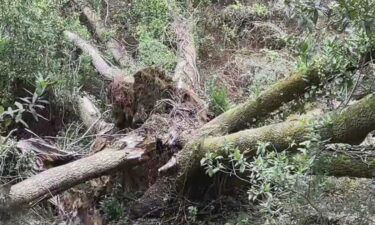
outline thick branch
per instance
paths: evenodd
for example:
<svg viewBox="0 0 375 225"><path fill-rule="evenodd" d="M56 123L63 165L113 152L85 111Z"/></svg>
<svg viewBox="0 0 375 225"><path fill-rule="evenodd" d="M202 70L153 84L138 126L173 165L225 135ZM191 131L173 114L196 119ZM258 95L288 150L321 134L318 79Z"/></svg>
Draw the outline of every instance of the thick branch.
<svg viewBox="0 0 375 225"><path fill-rule="evenodd" d="M201 171L200 160L209 152L214 152L220 155L225 155L225 147L230 144L232 148L237 148L243 152L245 152L247 157L251 157L255 155L258 142L270 142L279 150L287 149L293 141L299 143L305 140L311 131L311 123L321 121L325 121L319 129L315 130L323 139L327 139L331 142L354 143L358 143L363 140L367 134L375 128L375 95L370 95L360 101L346 108L345 110L307 121L306 119L291 121L270 125L264 127L242 131L223 136L205 138L203 135L196 139L193 138L173 159L175 162L167 166L174 167L177 163L178 167L178 174L176 178L176 183L179 189L182 190L187 179L194 179L194 172ZM151 198L154 203L156 198L150 196L153 190L157 189L164 190L164 187L152 186L138 202L137 209L147 210L146 206ZM158 204L163 205L164 200L160 199ZM135 211L136 215L144 212Z"/></svg>
<svg viewBox="0 0 375 225"><path fill-rule="evenodd" d="M106 174L117 168L127 165L131 165L140 163L148 158L147 153L144 148L138 147L143 140L143 138L137 135L129 136L121 141L128 146L124 149L115 149L107 148L100 152L88 157L57 167L52 168L29 178L21 182L11 186L8 196L5 203L5 209L20 207L41 198L49 198L52 194L56 194L68 189L78 184L99 176Z"/></svg>
<svg viewBox="0 0 375 225"><path fill-rule="evenodd" d="M206 138L200 143L200 147L191 155L193 162L188 163L199 166L199 160L203 157L206 152L215 152L219 154L224 154L224 146L231 144L233 148L237 148L246 153L247 157L252 157L255 153L258 142L271 142L277 149L282 150L287 149L294 140L297 143L304 141L311 132L311 123L322 123L320 128L313 131L320 135L323 140L328 140L333 143L345 143L356 144L361 142L369 132L373 130L375 126L375 95L370 95L363 99L341 111L308 121L304 120L290 121L266 126L259 128L242 131L228 135L219 137ZM187 167L187 171L192 170ZM186 159L181 161L187 161Z"/></svg>
<svg viewBox="0 0 375 225"><path fill-rule="evenodd" d="M92 132L96 134L104 134L109 132L114 128L114 124L108 123L104 121L102 117L100 112L90 99L86 96L82 96L84 97L78 97L77 102L78 100L78 106L80 117L83 122L88 129L92 129Z"/></svg>
<svg viewBox="0 0 375 225"><path fill-rule="evenodd" d="M216 136L236 132L249 127L256 121L265 117L282 106L283 104L291 101L304 94L310 86L319 83L319 75L316 70L312 70L304 74L297 72L271 86L260 94L256 99L250 99L244 103L233 108L225 112L205 125L200 129L200 133L205 136Z"/></svg>
<svg viewBox="0 0 375 225"><path fill-rule="evenodd" d="M80 8L88 23L89 28L94 34L101 42L105 43L107 49L113 57L118 64L122 67L129 67L132 63L134 64L133 60L131 56L127 54L125 47L119 42L113 38L108 37L109 33L103 23L99 15L97 15L95 11L89 7L88 1L77 0L73 0Z"/></svg>
<svg viewBox="0 0 375 225"><path fill-rule="evenodd" d="M110 66L107 63L102 57L98 49L93 46L90 44L85 40L81 38L76 34L68 31L64 31L64 34L67 39L72 42L81 49L84 53L88 55L92 58L92 62L97 71L105 78L108 80L112 80L116 74L117 75L122 74L121 70L118 69Z"/></svg>
<svg viewBox="0 0 375 225"><path fill-rule="evenodd" d="M361 177L364 178L375 178L375 146L354 146L343 144L329 144L331 145L326 145L322 153L317 160L314 165L313 170L316 173L323 173L328 175L337 176Z"/></svg>

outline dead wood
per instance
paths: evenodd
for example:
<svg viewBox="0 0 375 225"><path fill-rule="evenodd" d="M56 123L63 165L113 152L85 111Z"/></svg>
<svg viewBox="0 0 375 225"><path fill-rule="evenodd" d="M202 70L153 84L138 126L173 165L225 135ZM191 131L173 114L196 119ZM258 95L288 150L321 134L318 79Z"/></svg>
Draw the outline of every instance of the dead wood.
<svg viewBox="0 0 375 225"><path fill-rule="evenodd" d="M232 148L237 148L243 152L248 157L254 156L259 141L272 143L278 150L283 150L288 148L293 141L297 143L304 141L306 137L311 131L311 125L316 121L328 121L316 131L323 139L332 142L353 143L355 144L361 142L369 132L373 130L375 126L375 95L370 95L360 101L348 107L344 110L313 119L310 122L305 119L274 124L254 129L245 130L223 136L213 137L206 137L192 138L189 142L169 163L172 164L172 160L176 162L168 167L177 168L178 173L175 182L177 186L177 190L183 190L187 180L194 180L194 174L198 171L203 170L200 166L200 160L204 157L206 153L214 152L220 155L225 155L225 148L229 143ZM149 202L150 197L155 201L154 197L148 196L153 192L146 192L142 198L138 200L138 204L143 205L135 207L145 209ZM164 190L164 187L150 187L156 189ZM160 168L164 171L171 168ZM160 205L165 200L160 199ZM140 214L140 211L135 214ZM159 179L166 179L162 177Z"/></svg>
<svg viewBox="0 0 375 225"><path fill-rule="evenodd" d="M200 85L200 75L197 68L196 62L197 56L194 39L193 32L193 26L192 22L179 16L178 16L174 22L174 28L177 39L178 58L177 63L174 74L174 79L176 82L178 88L191 89L197 91Z"/></svg>
<svg viewBox="0 0 375 225"><path fill-rule="evenodd" d="M100 17L90 6L88 2L83 0L73 0L78 5L81 10L83 15L87 21L87 25L92 34L100 40L100 42L105 43L106 48L108 52L112 55L116 62L123 68L129 67L135 63L132 58L128 53L125 48L125 46L118 41L113 38L108 36L109 35L108 28L105 26Z"/></svg>
<svg viewBox="0 0 375 225"><path fill-rule="evenodd" d="M80 37L76 34L69 31L64 31L64 34L66 38L70 41L71 41L85 53L91 57L93 66L95 67L99 74L100 74L107 80L111 80L115 77L114 76L123 74L123 72L119 69L115 67L111 66L108 65L101 55L98 49L90 44L85 40Z"/></svg>
<svg viewBox="0 0 375 225"><path fill-rule="evenodd" d="M16 146L22 153L27 154L28 152L32 152L36 154L37 158L36 159L35 166L38 171L42 171L49 168L55 166L53 165L58 165L65 164L71 161L78 159L81 155L77 153L73 152L67 152L57 148L53 143L49 143L45 140L34 138L30 138L30 139L18 141Z"/></svg>
<svg viewBox="0 0 375 225"><path fill-rule="evenodd" d="M339 177L344 176L354 177L361 178L375 178L375 146L365 146L342 144L330 144L325 146L322 152L318 157L313 167L313 171L316 173Z"/></svg>
<svg viewBox="0 0 375 225"><path fill-rule="evenodd" d="M131 134L119 140L112 146L108 146L103 150L91 156L57 167L52 168L29 178L12 186L11 187L2 208L3 210L14 209L18 207L30 205L33 202L51 197L78 184L86 181L109 173L114 170L126 165L136 165L148 159L149 158L150 148L147 146L143 145L144 138L136 133Z"/></svg>
<svg viewBox="0 0 375 225"><path fill-rule="evenodd" d="M94 104L87 96L81 96L77 98L79 113L81 119L86 127L90 130L95 134L104 134L109 133L113 131L114 125L110 123L108 123L103 119L101 114L97 107Z"/></svg>
<svg viewBox="0 0 375 225"><path fill-rule="evenodd" d="M263 119L279 108L284 104L300 97L313 85L319 83L319 72L313 68L312 70L305 73L295 72L286 78L279 81L262 92L257 98L248 100L244 103L230 109L217 117L202 127L199 131L205 136L216 136L239 131L248 128L257 123L257 121Z"/></svg>

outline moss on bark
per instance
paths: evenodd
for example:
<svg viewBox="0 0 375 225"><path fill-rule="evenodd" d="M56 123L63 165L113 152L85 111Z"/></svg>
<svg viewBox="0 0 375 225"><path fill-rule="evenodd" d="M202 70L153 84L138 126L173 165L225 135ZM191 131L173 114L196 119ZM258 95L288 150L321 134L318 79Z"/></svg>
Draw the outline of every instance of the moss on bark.
<svg viewBox="0 0 375 225"><path fill-rule="evenodd" d="M254 99L251 99L244 103L227 111L205 125L200 130L203 134L213 136L236 132L246 128L248 128L258 120L263 118L282 106L284 103L292 101L305 93L308 89L311 86L319 83L319 73L315 68L305 73L296 72L285 79L278 82L263 92L262 92L260 96Z"/></svg>
<svg viewBox="0 0 375 225"><path fill-rule="evenodd" d="M354 177L371 178L375 177L375 147L354 146L348 145L335 145L334 147L330 147L326 148L316 161L313 167L314 173L324 174L328 175L337 176L345 176Z"/></svg>

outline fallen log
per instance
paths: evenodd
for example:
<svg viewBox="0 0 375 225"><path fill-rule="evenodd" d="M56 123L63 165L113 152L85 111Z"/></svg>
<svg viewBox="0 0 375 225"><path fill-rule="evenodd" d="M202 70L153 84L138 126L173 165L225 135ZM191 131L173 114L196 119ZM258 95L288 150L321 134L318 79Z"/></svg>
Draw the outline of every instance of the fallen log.
<svg viewBox="0 0 375 225"><path fill-rule="evenodd" d="M292 142L300 143L306 140L306 138L311 132L311 125L320 121L319 128L312 131L321 136L322 140L327 140L332 143L339 143L358 144L365 138L367 134L375 128L375 95L370 95L365 98L348 107L341 111L330 113L321 117L316 118L282 122L283 123L274 124L258 128L245 130L224 136L207 138L202 141L199 146L190 157L194 159L197 157L202 158L206 152L215 152L219 154L224 154L224 146L231 144L232 148L237 148L243 152L249 157L253 156L257 147L257 143L262 142L270 142L279 150L283 150L289 148Z"/></svg>
<svg viewBox="0 0 375 225"><path fill-rule="evenodd" d="M122 68L129 67L135 63L131 56L127 52L124 46L118 41L111 37L108 37L109 32L103 23L100 17L89 5L88 1L78 0L73 0L79 7L88 23L89 30L103 43L105 43L106 48L116 61Z"/></svg>
<svg viewBox="0 0 375 225"><path fill-rule="evenodd" d="M107 63L102 57L98 49L93 46L83 39L76 34L69 31L64 31L64 34L66 38L70 41L71 41L83 51L83 52L91 57L93 66L94 66L99 73L100 74L107 80L111 80L117 75L121 75L122 71L119 69L108 65Z"/></svg>
<svg viewBox="0 0 375 225"><path fill-rule="evenodd" d="M80 96L77 98L79 113L80 117L84 124L92 133L97 134L103 134L110 133L114 128L114 124L108 123L102 119L102 116L100 112L90 99L86 96Z"/></svg>
<svg viewBox="0 0 375 225"><path fill-rule="evenodd" d="M200 160L204 157L206 153L213 152L219 155L225 155L225 148L229 143L231 147L240 149L248 157L254 156L259 141L272 143L278 150L283 150L288 148L293 141L299 143L305 140L307 135L311 132L311 126L314 121L326 121L316 132L325 140L332 142L336 142L356 144L362 141L368 133L375 128L375 95L370 95L365 98L346 108L344 110L313 119L307 120L305 119L274 124L258 128L241 131L223 136L213 137L206 137L193 138L172 160L176 161L168 167L177 167L177 176L175 180L177 190L184 190L185 185L194 179L194 174L202 170L200 164ZM143 197L138 200L133 212L135 216L147 213L147 207L150 198L155 206L161 207L166 203L165 198L156 201L154 196L148 196L156 190L165 190L165 188L154 185L146 192ZM164 171L170 168L160 168ZM160 193L161 197L167 194ZM139 211L136 209L141 209L146 211ZM162 177L159 179L166 179Z"/></svg>
<svg viewBox="0 0 375 225"><path fill-rule="evenodd" d="M281 107L284 104L298 98L298 97L303 95L313 85L319 84L320 80L319 70L313 69L305 73L295 72L289 76L271 86L264 91L255 99L250 99L244 103L237 106L225 112L206 124L200 129L200 133L204 136L216 136L236 132L249 127L254 124L259 120L264 118L274 111Z"/></svg>
<svg viewBox="0 0 375 225"><path fill-rule="evenodd" d="M193 90L198 91L200 83L200 75L197 68L196 61L197 56L193 34L193 26L191 22L185 19L180 16L176 16L173 26L177 37L177 54L178 58L177 63L174 74L174 79L177 84L177 87L181 89Z"/></svg>
<svg viewBox="0 0 375 225"><path fill-rule="evenodd" d="M77 160L73 162L60 166L52 168L31 177L21 182L11 186L1 207L0 210L14 210L26 206L30 206L33 202L52 197L52 196L68 189L76 185L86 181L109 173L114 170L126 165L126 166L137 165L149 158L150 148L146 146L142 145L144 138L134 133L133 134L121 139L112 147L108 147L101 151L91 156ZM126 146L122 148L118 146Z"/></svg>
<svg viewBox="0 0 375 225"><path fill-rule="evenodd" d="M194 140L212 136L218 136L238 131L245 128L248 128L258 120L264 118L284 104L293 100L304 94L311 86L319 83L320 79L319 72L315 69L305 72L307 73L296 72L288 77L276 83L266 90L261 93L256 99L250 99L244 103L237 106L223 113L201 127L198 131L194 131L194 135L189 131L185 132L181 137L181 142L186 144ZM174 167L179 163L178 158L181 158L180 155L189 154L190 148L185 148L173 157L172 157L171 161L159 169L161 173Z"/></svg>
<svg viewBox="0 0 375 225"><path fill-rule="evenodd" d="M343 144L329 144L324 147L323 151L319 155L312 169L314 173L320 174L324 174L330 176L334 176L339 177L344 176L360 178L375 178L375 146L363 146Z"/></svg>

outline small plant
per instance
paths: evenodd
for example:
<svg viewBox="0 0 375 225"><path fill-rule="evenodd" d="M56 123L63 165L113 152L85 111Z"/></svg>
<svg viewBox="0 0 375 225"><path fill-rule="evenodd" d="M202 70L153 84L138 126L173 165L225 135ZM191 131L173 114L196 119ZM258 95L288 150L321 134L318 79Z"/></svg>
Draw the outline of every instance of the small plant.
<svg viewBox="0 0 375 225"><path fill-rule="evenodd" d="M213 176L219 172L234 176L241 180L250 184L248 192L248 197L250 201L258 203L261 211L266 219L265 224L282 224L277 221L286 216L294 219L295 213L302 207L308 206L312 208L320 215L323 213L315 203L319 197L319 194L314 195L312 190L318 190L322 182L314 182L307 176L311 171L315 162L316 156L325 142L320 137L315 131L323 126L329 126L331 120L329 118L312 124L307 119L305 122L308 127L309 131L304 142L298 144L292 141L289 148L297 149L298 154L290 154L287 149L282 152L271 143L259 143L254 159L250 161L246 159L244 153L229 143L219 152L213 153L206 153L205 157L201 159L201 165L205 168L206 172L209 176Z"/></svg>
<svg viewBox="0 0 375 225"><path fill-rule="evenodd" d="M209 87L209 105L210 109L215 115L216 116L228 110L230 105L228 95L227 89L223 87L219 87L215 85L215 82L212 82Z"/></svg>
<svg viewBox="0 0 375 225"><path fill-rule="evenodd" d="M139 50L139 58L143 64L147 65L148 66L159 66L164 68L170 71L172 71L175 66L176 62L176 57L175 53L171 51L168 47L158 40L153 38L147 33L142 33L144 34L140 37Z"/></svg>
<svg viewBox="0 0 375 225"><path fill-rule="evenodd" d="M297 51L298 56L297 67L299 71L306 72L310 69L314 62L313 58L314 48L313 42L310 40L305 40L298 44L298 53Z"/></svg>
<svg viewBox="0 0 375 225"><path fill-rule="evenodd" d="M32 96L20 98L21 102L15 101L14 104L15 108L9 106L6 111L0 104L0 124L5 128L11 125L13 121L16 123L20 123L26 127L29 125L23 120L24 113L30 113L37 122L40 118L48 120L41 115L36 111L39 109L44 109L46 104L48 104L48 101L44 100L42 96L44 93L46 88L49 84L48 80L41 78L43 77L37 77L37 83L36 88L34 93L32 93L27 90L26 91Z"/></svg>
<svg viewBox="0 0 375 225"><path fill-rule="evenodd" d="M112 196L108 196L110 197L106 197L101 203L101 208L106 216L110 221L117 221L121 219L124 215L125 209L123 205L119 200Z"/></svg>
<svg viewBox="0 0 375 225"><path fill-rule="evenodd" d="M198 210L197 207L193 206L189 206L188 209L188 217L189 221L194 222L196 221L197 217Z"/></svg>
<svg viewBox="0 0 375 225"><path fill-rule="evenodd" d="M262 17L264 17L268 15L269 14L269 10L268 10L267 6L263 5L265 4L259 3L255 3L252 7L252 8L257 16Z"/></svg>

